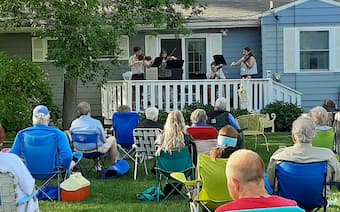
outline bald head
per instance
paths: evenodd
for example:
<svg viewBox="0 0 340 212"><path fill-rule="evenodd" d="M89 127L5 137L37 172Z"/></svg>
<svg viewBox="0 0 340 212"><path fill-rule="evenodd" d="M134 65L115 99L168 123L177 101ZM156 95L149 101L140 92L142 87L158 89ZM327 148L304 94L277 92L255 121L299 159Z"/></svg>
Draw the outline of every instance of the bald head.
<svg viewBox="0 0 340 212"><path fill-rule="evenodd" d="M240 183L245 184L253 182L256 183L263 181L264 171L265 173L265 168L263 160L260 158L258 154L252 151L243 149L235 152L229 157L227 165L226 172L227 176L231 177L239 181Z"/></svg>

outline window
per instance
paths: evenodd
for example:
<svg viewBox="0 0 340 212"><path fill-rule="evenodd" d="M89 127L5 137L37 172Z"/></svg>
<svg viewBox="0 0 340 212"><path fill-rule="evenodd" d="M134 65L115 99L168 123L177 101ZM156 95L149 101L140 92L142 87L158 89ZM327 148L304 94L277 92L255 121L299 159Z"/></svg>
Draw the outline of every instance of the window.
<svg viewBox="0 0 340 212"><path fill-rule="evenodd" d="M329 70L329 31L300 31L300 70Z"/></svg>
<svg viewBox="0 0 340 212"><path fill-rule="evenodd" d="M191 39L186 39L187 60L187 64L189 75L192 74L205 74L206 72L206 39L204 38L195 38Z"/></svg>

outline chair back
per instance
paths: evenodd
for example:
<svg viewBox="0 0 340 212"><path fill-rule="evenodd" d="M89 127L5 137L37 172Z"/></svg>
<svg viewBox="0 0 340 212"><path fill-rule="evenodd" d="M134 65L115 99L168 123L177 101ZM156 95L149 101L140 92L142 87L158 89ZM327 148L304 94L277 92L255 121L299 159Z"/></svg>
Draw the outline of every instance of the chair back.
<svg viewBox="0 0 340 212"><path fill-rule="evenodd" d="M38 134L33 131L27 131L23 133L23 141L22 146L24 161L28 169L34 178L38 179L43 180L47 179L58 171L58 160L57 162L58 154L57 144L58 142L57 135L53 132L46 130L45 134Z"/></svg>
<svg viewBox="0 0 340 212"><path fill-rule="evenodd" d="M0 171L0 211L5 211L3 212L10 211L18 211L17 206L17 190L16 192L17 187L17 183L15 177L12 173Z"/></svg>
<svg viewBox="0 0 340 212"><path fill-rule="evenodd" d="M162 132L162 130L157 128L138 128L134 129L134 136L135 142L134 142L136 147L135 149L137 153L143 154L148 158L153 158L155 153L156 148L155 147L155 142L159 134L160 135Z"/></svg>
<svg viewBox="0 0 340 212"><path fill-rule="evenodd" d="M321 147L327 148L333 150L335 138L335 130L336 129L332 128L328 130L316 130L316 136L312 142L313 146L320 147Z"/></svg>
<svg viewBox="0 0 340 212"><path fill-rule="evenodd" d="M209 126L205 127L189 127L187 130L188 134L190 134L194 139L198 141L202 140L217 139L218 135L218 134L217 130L213 127Z"/></svg>
<svg viewBox="0 0 340 212"><path fill-rule="evenodd" d="M252 114L248 115L245 115L237 117L236 119L240 127L241 128L246 129L244 132L246 136L247 132L259 132L264 133L264 127L265 115L261 114Z"/></svg>
<svg viewBox="0 0 340 212"><path fill-rule="evenodd" d="M241 210L237 210L237 211L242 212L302 212L306 211L296 206L286 206L288 207L283 207L267 208L250 209Z"/></svg>
<svg viewBox="0 0 340 212"><path fill-rule="evenodd" d="M227 187L227 181L225 173L227 161L227 159L218 159L214 161L207 155L199 155L198 160L198 177L202 182L202 188L200 192L199 197L200 201L206 202L204 203L209 209L214 210L221 205L227 202L232 201L232 199L229 194Z"/></svg>
<svg viewBox="0 0 340 212"><path fill-rule="evenodd" d="M208 118L207 123L211 126L218 130L219 130L223 127L228 124L230 124L229 121L229 112L225 112L223 113L218 115L212 118Z"/></svg>
<svg viewBox="0 0 340 212"><path fill-rule="evenodd" d="M115 112L112 118L113 126L113 127L118 145L119 144L125 148L131 148L134 143L134 140L133 131L137 126L138 125L140 120L140 116L138 113L132 112Z"/></svg>
<svg viewBox="0 0 340 212"><path fill-rule="evenodd" d="M175 150L170 153L171 152L166 152L162 151L159 156L156 157L156 169L159 170L164 173L178 172L182 172L182 173L194 168L193 161L189 151L188 147L186 147L180 150Z"/></svg>
<svg viewBox="0 0 340 212"><path fill-rule="evenodd" d="M298 203L299 206L307 210L323 207L327 203L325 198L326 196L326 185L327 165L327 161L318 162L312 163L303 163L305 164L291 162L287 161L282 161L281 163L277 164L275 169L276 171L275 181L277 181L277 194L282 197L294 200Z"/></svg>
<svg viewBox="0 0 340 212"><path fill-rule="evenodd" d="M96 134L73 134L71 135L72 139L72 142L76 148L76 149L80 151L97 150L98 148L98 135Z"/></svg>

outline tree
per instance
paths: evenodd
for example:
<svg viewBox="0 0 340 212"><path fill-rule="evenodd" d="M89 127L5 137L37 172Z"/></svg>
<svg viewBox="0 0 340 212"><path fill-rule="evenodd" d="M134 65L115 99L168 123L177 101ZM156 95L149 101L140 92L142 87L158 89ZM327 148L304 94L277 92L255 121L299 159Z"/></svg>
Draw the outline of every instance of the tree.
<svg viewBox="0 0 340 212"><path fill-rule="evenodd" d="M139 26L147 25L156 28L163 28L177 33L187 33L185 26L186 21L190 16L197 15L202 12L203 6L198 4L195 0L47 0L43 1L39 0L13 0L9 1L0 1L0 16L3 20L2 25L6 27L31 26L36 28L35 35L44 38L55 38L49 51L48 58L54 62L56 66L63 67L64 77L63 128L68 128L71 121L74 117L77 93L77 84L78 80L85 83L95 80L99 77L105 77L109 71L108 67L99 61L100 56L110 54L114 55L112 62L114 64L118 63L118 58L121 51L119 48L119 40L122 35L127 35L132 36L136 35ZM182 13L178 11L185 11L189 14L187 17Z"/></svg>

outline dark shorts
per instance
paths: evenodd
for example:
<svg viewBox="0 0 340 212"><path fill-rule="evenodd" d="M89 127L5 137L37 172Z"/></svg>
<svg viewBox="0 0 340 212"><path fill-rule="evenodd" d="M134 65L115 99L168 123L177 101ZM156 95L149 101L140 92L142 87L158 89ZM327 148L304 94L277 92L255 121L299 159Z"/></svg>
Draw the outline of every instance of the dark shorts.
<svg viewBox="0 0 340 212"><path fill-rule="evenodd" d="M133 74L131 78L131 80L145 80L145 78L144 74Z"/></svg>

